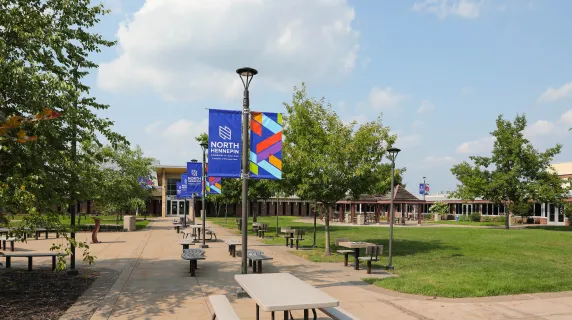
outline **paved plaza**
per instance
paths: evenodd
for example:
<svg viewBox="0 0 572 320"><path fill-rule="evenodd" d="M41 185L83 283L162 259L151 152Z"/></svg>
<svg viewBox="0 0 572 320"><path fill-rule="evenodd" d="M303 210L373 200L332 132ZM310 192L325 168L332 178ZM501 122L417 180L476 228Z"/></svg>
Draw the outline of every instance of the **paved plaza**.
<svg viewBox="0 0 572 320"><path fill-rule="evenodd" d="M240 258L228 256L227 246L222 240L239 239L239 235L214 225L219 241L210 243L206 254L207 260L199 262L196 279L189 276L189 262L180 259L182 246L176 242L183 236L173 230L171 219L156 219L144 230L134 232L100 233L99 237L102 243L92 245L91 250L97 257L97 263L93 270L102 274L94 284L61 319L211 319L207 296L215 294L227 294L241 319L255 319L255 303L249 298L236 299L236 293L239 287L233 278L235 274L240 273ZM312 263L289 252L293 249L275 245L265 245L255 237L249 237L249 244L275 259L263 265L263 273L278 272L289 272L338 299L341 307L362 319L541 319L572 319L572 292L481 298L457 299L444 299L401 294L370 285L359 279L366 275L364 270L356 271L339 263ZM53 236L49 239L31 240L25 244L18 243L16 247L20 250L47 251L54 240ZM26 259L14 259L13 268L26 268ZM36 265L49 266L51 262L47 259L38 259ZM391 276L378 269L372 277L382 277ZM88 240L89 233L79 233L78 240ZM270 313L261 313L261 319L270 319ZM302 318L302 311L293 313L295 318Z"/></svg>

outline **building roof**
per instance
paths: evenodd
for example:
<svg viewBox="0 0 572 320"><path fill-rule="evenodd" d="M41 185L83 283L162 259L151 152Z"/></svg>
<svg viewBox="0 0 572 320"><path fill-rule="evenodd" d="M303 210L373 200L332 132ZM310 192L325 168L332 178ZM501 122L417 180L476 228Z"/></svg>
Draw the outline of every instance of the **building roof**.
<svg viewBox="0 0 572 320"><path fill-rule="evenodd" d="M563 163L556 163L551 165L552 169L560 176L563 176L572 175L572 162L567 162Z"/></svg>

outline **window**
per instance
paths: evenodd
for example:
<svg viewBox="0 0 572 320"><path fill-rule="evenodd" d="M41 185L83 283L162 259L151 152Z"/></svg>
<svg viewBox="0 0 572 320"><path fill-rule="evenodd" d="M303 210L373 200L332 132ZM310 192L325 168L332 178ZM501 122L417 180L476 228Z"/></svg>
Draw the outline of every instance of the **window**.
<svg viewBox="0 0 572 320"><path fill-rule="evenodd" d="M176 187L176 183L181 181L179 180L181 179L167 179L167 186L166 195L169 196L176 196L177 192Z"/></svg>

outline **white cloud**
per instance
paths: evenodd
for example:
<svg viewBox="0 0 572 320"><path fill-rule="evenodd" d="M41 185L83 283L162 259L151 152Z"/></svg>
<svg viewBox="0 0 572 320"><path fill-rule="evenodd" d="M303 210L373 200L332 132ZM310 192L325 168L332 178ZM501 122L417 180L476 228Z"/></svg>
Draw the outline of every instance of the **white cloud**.
<svg viewBox="0 0 572 320"><path fill-rule="evenodd" d="M413 4L412 10L434 14L440 19L444 19L449 16L457 16L468 19L474 19L479 17L482 6L484 2L483 0L423 0Z"/></svg>
<svg viewBox="0 0 572 320"><path fill-rule="evenodd" d="M156 132L163 123L162 121L156 121L152 123L144 127L146 128L144 129L147 134L152 134L156 133Z"/></svg>
<svg viewBox="0 0 572 320"><path fill-rule="evenodd" d="M524 131L524 135L529 138L538 136L547 135L553 133L556 129L556 128L555 124L549 121L545 120L539 120L528 126Z"/></svg>
<svg viewBox="0 0 572 320"><path fill-rule="evenodd" d="M377 109L389 109L397 107L403 101L407 99L407 96L397 93L390 87L381 88L377 87L373 87L369 95L369 102L371 106Z"/></svg>
<svg viewBox="0 0 572 320"><path fill-rule="evenodd" d="M412 122L411 126L415 128L421 127L424 123L424 122L420 120L416 120Z"/></svg>
<svg viewBox="0 0 572 320"><path fill-rule="evenodd" d="M538 99L539 102L552 102L566 98L571 97L572 97L572 82L569 82L565 84L558 88L549 87Z"/></svg>
<svg viewBox="0 0 572 320"><path fill-rule="evenodd" d="M570 125L572 125L572 109L566 112L560 117L560 121L565 124Z"/></svg>
<svg viewBox="0 0 572 320"><path fill-rule="evenodd" d="M147 155L157 158L164 164L183 164L192 159L202 159L202 151L198 143L195 139L197 136L208 131L208 118L198 121L193 121L185 119L180 119L165 126L163 122L154 122L144 127L146 134L140 144Z"/></svg>
<svg viewBox="0 0 572 320"><path fill-rule="evenodd" d="M112 61L101 64L98 75L98 85L105 90L113 91L136 90L151 90L170 100L190 100L206 98L232 99L239 98L242 92L242 84L235 72L236 68L247 65L256 68L261 73L252 81L258 88L262 85L279 90L288 90L303 81L327 80L349 74L354 69L359 51L359 34L354 27L355 11L345 0L328 1L230 0L207 1L199 0L147 0L139 11L134 14L130 20L122 23L117 33L120 55Z"/></svg>
<svg viewBox="0 0 572 320"><path fill-rule="evenodd" d="M432 164L449 164L455 162L455 158L454 158L450 156L429 156L424 159L424 162Z"/></svg>
<svg viewBox="0 0 572 320"><path fill-rule="evenodd" d="M420 108L416 111L419 113L426 113L434 110L435 108L434 104L427 100L422 100Z"/></svg>
<svg viewBox="0 0 572 320"><path fill-rule="evenodd" d="M399 133L397 133L397 139L395 144L395 147L403 149L404 148L409 148L414 147L420 145L422 141L422 137L421 136L417 134L407 135L403 135Z"/></svg>
<svg viewBox="0 0 572 320"><path fill-rule="evenodd" d="M492 149L494 144L495 138L491 136L479 139L471 141L465 142L458 146L455 152L458 154L480 154L490 152Z"/></svg>
<svg viewBox="0 0 572 320"><path fill-rule="evenodd" d="M105 9L110 9L113 15L114 14L122 13L123 11L121 0L104 0L103 2Z"/></svg>

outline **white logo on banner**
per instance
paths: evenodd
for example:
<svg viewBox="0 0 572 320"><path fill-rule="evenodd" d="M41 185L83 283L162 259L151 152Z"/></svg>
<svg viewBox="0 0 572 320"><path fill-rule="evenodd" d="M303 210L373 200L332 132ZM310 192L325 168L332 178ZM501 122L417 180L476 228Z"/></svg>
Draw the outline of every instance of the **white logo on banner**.
<svg viewBox="0 0 572 320"><path fill-rule="evenodd" d="M219 126L219 137L224 140L231 140L231 133L232 135L231 129L226 126Z"/></svg>
<svg viewBox="0 0 572 320"><path fill-rule="evenodd" d="M191 174L194 176L197 176L198 173L197 170L191 170Z"/></svg>

